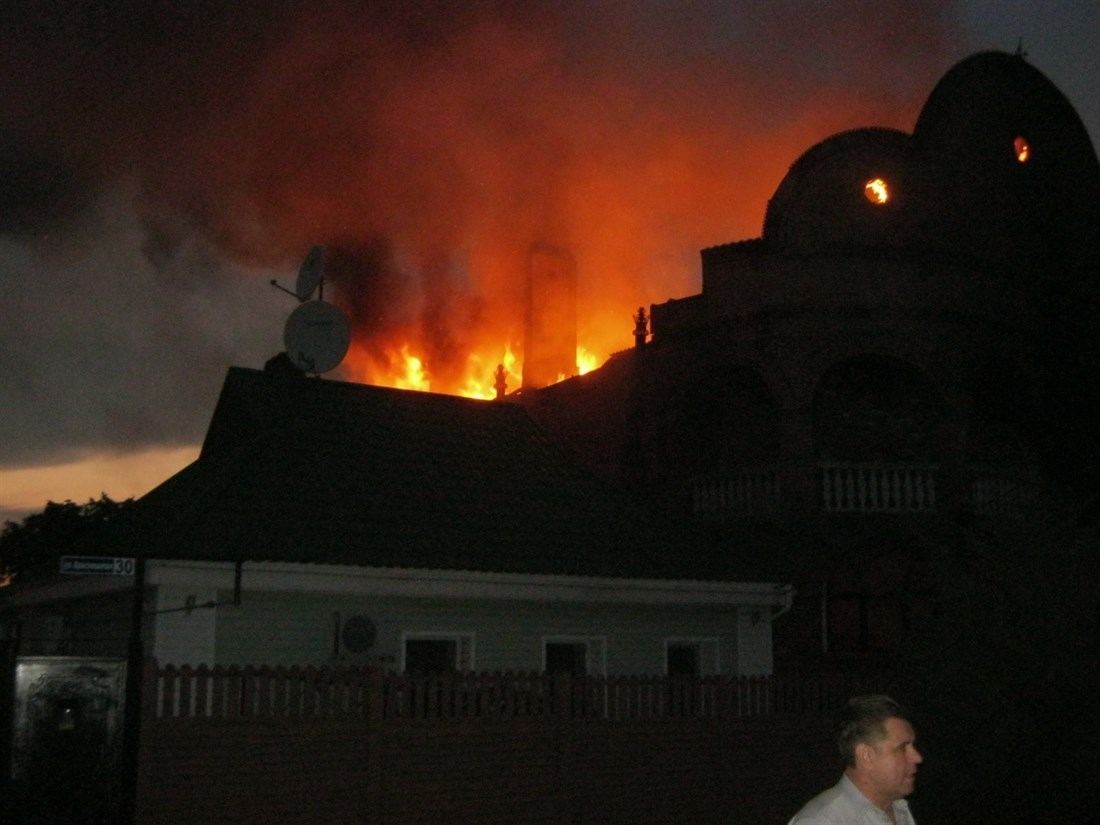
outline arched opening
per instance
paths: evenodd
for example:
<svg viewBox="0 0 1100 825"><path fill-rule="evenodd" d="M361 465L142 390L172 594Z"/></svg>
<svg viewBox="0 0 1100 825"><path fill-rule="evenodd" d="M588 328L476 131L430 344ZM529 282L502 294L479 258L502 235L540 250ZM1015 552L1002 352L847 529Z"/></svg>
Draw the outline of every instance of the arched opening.
<svg viewBox="0 0 1100 825"><path fill-rule="evenodd" d="M975 514L1002 516L1021 513L1033 487L1025 435L1030 435L1029 430L1050 426L1050 422L1039 412L1030 383L1013 358L1002 354L990 356L985 363L974 371L971 383L972 404L966 423L965 439L967 504Z"/></svg>
<svg viewBox="0 0 1100 825"><path fill-rule="evenodd" d="M821 474L823 508L832 511L872 511L895 512L934 509L936 504L936 471L945 443L945 418L942 401L928 379L915 367L899 359L865 354L833 365L822 377L815 392L813 411L814 447Z"/></svg>
<svg viewBox="0 0 1100 825"><path fill-rule="evenodd" d="M670 401L665 453L669 475L679 476L691 491L693 512L698 514L723 515L764 511L774 508L779 498L777 463L782 436L779 411L770 391L761 377L750 369L735 368L680 388Z"/></svg>

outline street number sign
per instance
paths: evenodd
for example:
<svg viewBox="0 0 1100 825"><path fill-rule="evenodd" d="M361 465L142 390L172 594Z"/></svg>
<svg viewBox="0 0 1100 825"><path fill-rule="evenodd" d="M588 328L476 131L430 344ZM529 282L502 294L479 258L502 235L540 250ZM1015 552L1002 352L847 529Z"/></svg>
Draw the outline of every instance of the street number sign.
<svg viewBox="0 0 1100 825"><path fill-rule="evenodd" d="M135 558L115 557L73 556L62 556L60 560L60 573L67 575L94 575L117 576L130 576L134 574L135 568Z"/></svg>

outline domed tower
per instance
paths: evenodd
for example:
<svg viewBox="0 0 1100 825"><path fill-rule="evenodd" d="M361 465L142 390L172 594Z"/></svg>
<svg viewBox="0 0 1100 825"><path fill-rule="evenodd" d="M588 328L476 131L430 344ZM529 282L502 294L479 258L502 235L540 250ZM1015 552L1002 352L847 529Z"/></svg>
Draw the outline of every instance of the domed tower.
<svg viewBox="0 0 1100 825"><path fill-rule="evenodd" d="M921 536L960 517L1002 520L1022 511L1038 486L1099 465L1088 422L1097 362L1093 352L1100 173L1095 152L1074 110L1049 80L1018 56L984 52L960 62L936 85L911 133L876 127L829 136L795 160L768 204L761 237L702 250L702 293L651 307L650 342L615 356L599 371L544 389L532 401L548 427L659 507L714 525L717 542L700 554L701 576L713 554L741 553L800 580L806 593L816 580L856 595L858 646L884 644L899 619L886 597L919 561ZM872 602L883 612L876 620L866 612Z"/></svg>
<svg viewBox="0 0 1100 825"><path fill-rule="evenodd" d="M1019 56L987 51L970 57L952 68L935 87L916 122L912 140L934 182L936 201L929 214L930 244L946 252L969 255L984 265L998 266L1017 275L1063 282L1096 276L1097 235L1100 225L1100 165L1083 124L1066 98L1045 76Z"/></svg>
<svg viewBox="0 0 1100 825"><path fill-rule="evenodd" d="M778 473L786 507L808 511L857 508L936 510L994 506L991 497L1012 487L1022 474L1055 472L1081 453L1090 389L1100 213L1100 167L1085 129L1071 106L1049 80L1018 56L983 52L958 63L935 87L911 133L870 127L831 135L794 161L768 205L761 238L703 250L703 294L653 307L649 362L685 357L676 375L714 375L735 368L754 370L773 400ZM711 462L730 449L692 428ZM904 499L893 499L899 472Z"/></svg>

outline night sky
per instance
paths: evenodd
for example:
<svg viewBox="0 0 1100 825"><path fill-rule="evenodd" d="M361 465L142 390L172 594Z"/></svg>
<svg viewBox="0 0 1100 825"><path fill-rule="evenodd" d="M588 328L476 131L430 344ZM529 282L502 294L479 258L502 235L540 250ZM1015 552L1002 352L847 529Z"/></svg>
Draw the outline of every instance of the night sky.
<svg viewBox="0 0 1100 825"><path fill-rule="evenodd" d="M0 518L17 519L53 500L138 496L195 457L228 365L259 367L282 348L282 326L295 301L268 286L272 277L289 286L311 245L329 249L327 297L346 310L354 326L352 353L333 378L396 383L410 352L420 358L434 390L454 392L485 375L522 341L521 287L525 249L538 242L568 246L579 262L579 341L598 359L629 345L634 308L699 292L699 248L759 235L766 202L792 161L814 143L841 129L875 125L911 130L922 102L948 68L977 50L1018 48L1068 96L1097 145L1100 129L1100 3L940 2L335 2L312 4L250 0L8 3L0 14L0 354Z"/></svg>

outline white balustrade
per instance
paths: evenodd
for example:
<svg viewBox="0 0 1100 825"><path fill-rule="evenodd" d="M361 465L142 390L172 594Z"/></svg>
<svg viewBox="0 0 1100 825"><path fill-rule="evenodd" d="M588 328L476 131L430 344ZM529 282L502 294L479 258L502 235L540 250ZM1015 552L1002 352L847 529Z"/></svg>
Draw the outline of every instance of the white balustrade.
<svg viewBox="0 0 1100 825"><path fill-rule="evenodd" d="M826 512L913 512L934 510L936 506L935 466L927 464L827 463L820 465L821 475L822 506Z"/></svg>
<svg viewBox="0 0 1100 825"><path fill-rule="evenodd" d="M719 478L707 478L694 480L692 487L692 511L696 514L741 514L774 510L779 500L779 481L776 469L768 467L753 467L733 471Z"/></svg>

